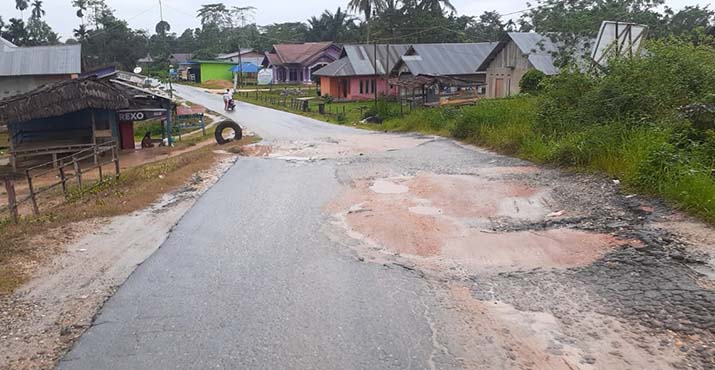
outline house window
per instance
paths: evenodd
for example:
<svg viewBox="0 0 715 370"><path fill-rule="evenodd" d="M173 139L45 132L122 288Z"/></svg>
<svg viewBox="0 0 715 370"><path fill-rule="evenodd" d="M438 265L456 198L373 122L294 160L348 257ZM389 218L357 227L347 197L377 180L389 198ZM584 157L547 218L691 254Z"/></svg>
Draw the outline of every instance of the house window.
<svg viewBox="0 0 715 370"><path fill-rule="evenodd" d="M373 79L371 81L371 91L369 92L374 93L376 92L376 81L377 80Z"/></svg>
<svg viewBox="0 0 715 370"><path fill-rule="evenodd" d="M359 90L360 94L363 94L364 92L363 86L363 82L361 79L359 82Z"/></svg>
<svg viewBox="0 0 715 370"><path fill-rule="evenodd" d="M297 81L298 79L298 70L296 69L290 69L289 72L289 81Z"/></svg>

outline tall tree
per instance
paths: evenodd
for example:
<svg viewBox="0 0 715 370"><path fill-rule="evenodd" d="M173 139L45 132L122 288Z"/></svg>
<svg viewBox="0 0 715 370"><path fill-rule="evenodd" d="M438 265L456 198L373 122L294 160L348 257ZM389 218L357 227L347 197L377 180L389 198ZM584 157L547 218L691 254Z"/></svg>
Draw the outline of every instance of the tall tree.
<svg viewBox="0 0 715 370"><path fill-rule="evenodd" d="M307 37L309 41L331 41L335 42L356 41L351 39L352 34L356 29L355 18L346 13L339 7L334 14L326 9L319 18L314 16L308 20L309 29L307 33Z"/></svg>
<svg viewBox="0 0 715 370"><path fill-rule="evenodd" d="M367 33L366 38L366 42L370 43L370 21L373 11L379 11L383 9L385 5L385 0L350 0L348 4L348 9L360 12L364 15L366 24Z"/></svg>
<svg viewBox="0 0 715 370"><path fill-rule="evenodd" d="M82 42L83 69L91 69L108 65L116 65L125 70L132 70L137 60L147 55L148 47L148 37L144 31L130 29L126 21L118 19L111 14L106 14L97 20L97 29L93 29L88 31L86 36Z"/></svg>
<svg viewBox="0 0 715 370"><path fill-rule="evenodd" d="M505 35L506 29L506 25L501 21L502 16L496 11L485 11L478 19L471 21L465 31L471 41L483 42L486 41L498 41Z"/></svg>
<svg viewBox="0 0 715 370"><path fill-rule="evenodd" d="M156 33L160 35L166 35L169 30L170 32L171 27L169 23L166 21L162 20L156 24L155 29Z"/></svg>
<svg viewBox="0 0 715 370"><path fill-rule="evenodd" d="M2 32L2 37L16 45L23 45L27 42L28 34L24 21L21 19L15 18L11 18L8 25L6 26L5 31Z"/></svg>
<svg viewBox="0 0 715 370"><path fill-rule="evenodd" d="M81 24L84 25L85 23L85 15L87 11L88 7L88 0L72 0L72 3L71 3L73 7L77 8L76 15L77 17L81 19Z"/></svg>
<svg viewBox="0 0 715 370"><path fill-rule="evenodd" d="M456 9L452 3L448 0L420 0L419 5L423 10L436 14L443 14L446 9L450 12L456 13Z"/></svg>
<svg viewBox="0 0 715 370"><path fill-rule="evenodd" d="M231 13L231 17L236 19L240 22L235 26L245 27L247 23L254 21L255 12L256 8L252 6L246 6L244 7L233 7L230 12Z"/></svg>
<svg viewBox="0 0 715 370"><path fill-rule="evenodd" d="M20 11L21 15L21 21L24 17L24 15L23 13L29 6L29 1L27 0L15 0L16 5L16 9L17 9Z"/></svg>
<svg viewBox="0 0 715 370"><path fill-rule="evenodd" d="M231 24L231 11L222 3L215 3L211 4L205 4L197 11L197 15L199 18L202 26L209 26L211 25L216 26L221 29L228 28Z"/></svg>
<svg viewBox="0 0 715 370"><path fill-rule="evenodd" d="M32 8L31 17L34 18L39 19L43 17L46 13L44 9L42 9L42 7L43 1L39 0L35 0L32 4Z"/></svg>

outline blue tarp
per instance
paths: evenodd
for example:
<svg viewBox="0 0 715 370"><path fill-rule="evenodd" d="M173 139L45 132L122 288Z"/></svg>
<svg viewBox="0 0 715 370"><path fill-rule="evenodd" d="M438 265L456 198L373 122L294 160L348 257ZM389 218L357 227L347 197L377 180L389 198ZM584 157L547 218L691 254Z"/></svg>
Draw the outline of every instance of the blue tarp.
<svg viewBox="0 0 715 370"><path fill-rule="evenodd" d="M228 70L231 72L257 73L259 69L259 67L258 66L252 63L248 62L243 62L240 66L238 65L233 66Z"/></svg>

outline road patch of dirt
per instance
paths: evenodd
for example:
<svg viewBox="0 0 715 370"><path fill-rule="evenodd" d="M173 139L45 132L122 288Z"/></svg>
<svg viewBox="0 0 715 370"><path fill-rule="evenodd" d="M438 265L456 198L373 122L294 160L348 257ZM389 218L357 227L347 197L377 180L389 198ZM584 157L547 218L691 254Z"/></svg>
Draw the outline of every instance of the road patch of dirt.
<svg viewBox="0 0 715 370"><path fill-rule="evenodd" d="M492 219L509 219L527 222L545 219L553 210L549 208L549 195L547 190L507 180L498 180L466 175L438 175L430 173L420 173L415 176L398 177L356 181L339 200L329 208L350 232L375 245L394 253L438 258L436 262L456 263L468 271L477 272L493 269L501 271L535 268L563 268L589 264L601 257L614 247L625 242L611 235L563 228L529 231L497 232L488 229Z"/></svg>
<svg viewBox="0 0 715 370"><path fill-rule="evenodd" d="M345 191L325 208L332 217L329 237L353 249L361 261L401 267L435 284L448 287L450 305L464 325L441 327L442 335L455 337L472 352L490 354L481 357L462 352L465 368L564 369L715 369L715 230L681 215L657 201L636 195L619 193L619 184L595 176L542 169L521 161L480 150L455 151L442 141L393 153L372 154L368 162L358 158L345 163L335 173ZM449 155L441 155L440 149L449 151Z"/></svg>
<svg viewBox="0 0 715 370"><path fill-rule="evenodd" d="M364 134L347 134L335 135L314 140L276 141L272 141L261 145L269 148L248 148L244 155L253 156L267 156L273 158L302 158L315 160L333 158L345 158L373 153L385 152L414 147L431 141L434 138L416 135L408 135L368 133Z"/></svg>

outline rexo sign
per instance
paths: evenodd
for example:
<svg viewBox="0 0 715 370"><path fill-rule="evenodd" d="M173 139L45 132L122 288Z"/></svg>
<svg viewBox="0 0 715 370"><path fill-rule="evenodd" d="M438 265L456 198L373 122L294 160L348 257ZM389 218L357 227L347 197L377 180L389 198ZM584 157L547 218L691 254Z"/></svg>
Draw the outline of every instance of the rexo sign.
<svg viewBox="0 0 715 370"><path fill-rule="evenodd" d="M132 121L142 121L152 119L161 118L165 115L166 111L164 110L140 110L136 111L122 111L118 112L119 121L125 122Z"/></svg>

